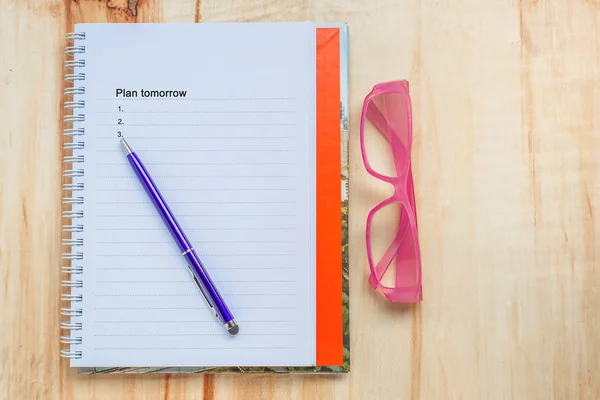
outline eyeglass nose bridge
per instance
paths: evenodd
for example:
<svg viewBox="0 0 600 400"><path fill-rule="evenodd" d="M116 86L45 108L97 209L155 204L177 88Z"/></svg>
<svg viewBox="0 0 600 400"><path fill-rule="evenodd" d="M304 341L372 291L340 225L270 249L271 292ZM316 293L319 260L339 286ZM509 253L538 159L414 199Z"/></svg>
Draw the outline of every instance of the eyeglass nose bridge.
<svg viewBox="0 0 600 400"><path fill-rule="evenodd" d="M394 193L391 197L397 199L402 202L409 202L408 196L406 192L408 175L408 172L402 172L399 176L392 179L388 181L394 188Z"/></svg>

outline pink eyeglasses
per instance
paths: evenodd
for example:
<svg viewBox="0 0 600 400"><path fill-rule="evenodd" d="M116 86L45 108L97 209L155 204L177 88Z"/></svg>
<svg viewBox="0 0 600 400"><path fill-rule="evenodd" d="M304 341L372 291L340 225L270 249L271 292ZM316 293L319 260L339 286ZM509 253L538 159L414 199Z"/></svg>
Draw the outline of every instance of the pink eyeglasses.
<svg viewBox="0 0 600 400"><path fill-rule="evenodd" d="M362 157L366 170L374 177L393 185L395 193L373 208L368 215L366 225L366 246L370 272L369 283L373 289L380 291L392 302L414 303L422 300L421 263L414 189L411 166L412 127L411 105L408 82L403 80L377 84L365 98L361 114L360 137ZM379 234L381 229L387 232L388 239ZM380 254L374 255L374 248L381 249ZM383 139L378 146L377 139ZM369 129L369 133L365 135L365 129ZM378 225L375 220L383 222Z"/></svg>

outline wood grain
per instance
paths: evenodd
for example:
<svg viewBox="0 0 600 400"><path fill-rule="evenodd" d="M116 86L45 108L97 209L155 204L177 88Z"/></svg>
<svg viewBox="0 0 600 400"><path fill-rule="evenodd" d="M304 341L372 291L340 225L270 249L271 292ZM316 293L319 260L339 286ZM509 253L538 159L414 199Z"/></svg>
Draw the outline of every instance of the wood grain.
<svg viewBox="0 0 600 400"><path fill-rule="evenodd" d="M493 399L600 398L600 287L598 225L600 198L600 17L600 2L588 0L509 1L285 0L242 1L230 0L101 0L0 0L0 119L3 123L0 141L0 399L141 399L400 399ZM345 377L283 376L77 376L59 356L62 99L64 34L77 22L198 22L307 20L348 22L350 29L351 78L350 211L351 373ZM368 289L364 241L364 223L367 212L391 190L373 181L363 168L357 138L361 100L375 82L404 78L410 79L414 113L415 147L413 157L423 263L424 303L411 307L387 303Z"/></svg>

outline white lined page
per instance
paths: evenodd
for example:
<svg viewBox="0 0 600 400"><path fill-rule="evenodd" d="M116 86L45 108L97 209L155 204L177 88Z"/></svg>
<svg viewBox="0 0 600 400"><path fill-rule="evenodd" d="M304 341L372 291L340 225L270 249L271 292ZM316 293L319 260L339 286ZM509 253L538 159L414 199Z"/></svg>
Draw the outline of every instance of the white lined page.
<svg viewBox="0 0 600 400"><path fill-rule="evenodd" d="M120 366L298 366L315 365L314 256L314 28L309 24L225 24L175 25L164 24L78 25L77 29L86 32L85 133L84 247L82 359L71 362L75 366L113 367ZM188 272L185 261L124 156L116 132L120 131L146 166L241 327L239 335L231 338L211 314ZM185 98L141 98L141 90L187 90ZM138 97L115 98L117 88L138 91Z"/></svg>

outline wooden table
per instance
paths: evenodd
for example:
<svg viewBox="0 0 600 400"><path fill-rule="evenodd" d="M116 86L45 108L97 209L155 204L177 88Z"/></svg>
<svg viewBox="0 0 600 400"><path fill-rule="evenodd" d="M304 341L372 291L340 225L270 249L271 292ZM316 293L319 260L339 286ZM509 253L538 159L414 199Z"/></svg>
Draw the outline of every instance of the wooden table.
<svg viewBox="0 0 600 400"><path fill-rule="evenodd" d="M454 0L399 1L395 0L220 0L190 1L130 0L28 1L0 0L0 137L0 399L185 399L198 398L461 399L591 399L600 397L600 238L596 238L600 211L600 2L592 0ZM62 97L64 35L77 22L107 21L114 22L268 21L304 20L343 21L350 25L351 124L350 201L351 373L347 376L77 376L59 356ZM368 289L364 241L365 214L386 195L363 169L358 142L358 123L362 98L377 81L410 79L414 111L415 148L413 157L423 263L424 302L414 308L387 303Z"/></svg>

